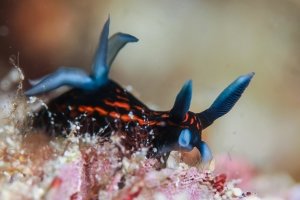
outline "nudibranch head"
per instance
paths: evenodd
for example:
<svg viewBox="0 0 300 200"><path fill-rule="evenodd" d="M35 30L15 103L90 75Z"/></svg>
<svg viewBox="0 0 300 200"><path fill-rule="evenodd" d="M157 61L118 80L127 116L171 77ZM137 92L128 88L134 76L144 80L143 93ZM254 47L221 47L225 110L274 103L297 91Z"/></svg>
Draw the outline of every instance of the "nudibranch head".
<svg viewBox="0 0 300 200"><path fill-rule="evenodd" d="M156 140L155 145L158 148L160 153L165 153L175 149L181 149L189 151L196 147L200 151L203 163L212 159L212 155L208 146L201 138L202 130L210 125L218 118L229 112L241 96L244 91L247 87L255 73L248 73L250 74L243 75L239 77L226 88L220 94L209 108L202 112L196 113L189 111L192 97L192 81L186 81L176 98L173 106L168 115L169 116L166 122L166 126L159 128L160 134Z"/></svg>

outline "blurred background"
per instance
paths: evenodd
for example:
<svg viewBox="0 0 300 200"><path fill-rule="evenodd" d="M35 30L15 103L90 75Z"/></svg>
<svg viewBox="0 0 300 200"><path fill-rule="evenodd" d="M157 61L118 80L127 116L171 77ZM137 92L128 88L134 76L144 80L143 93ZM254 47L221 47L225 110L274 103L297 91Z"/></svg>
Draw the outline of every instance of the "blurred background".
<svg viewBox="0 0 300 200"><path fill-rule="evenodd" d="M229 158L239 157L247 160L263 173L288 173L296 180L300 180L300 24L300 0L206 0L182 1L178 0L154 1L130 0L126 1L74 0L29 0L25 1L11 0L0 0L0 72L2 78L12 67L8 59L14 55L19 55L20 65L24 72L26 80L24 84L28 87L27 79L34 79L51 72L61 66L71 66L82 67L89 71L93 56L103 24L110 14L111 20L111 34L120 31L134 35L141 40L137 43L128 45L118 56L112 67L110 77L125 86L131 85L135 94L144 102L160 110L167 110L172 107L175 97L184 82L189 79L193 79L193 97L191 111L199 112L207 108L221 91L239 75L254 71L256 74L248 88L233 110L204 131L204 137L210 145L215 155L224 154Z"/></svg>

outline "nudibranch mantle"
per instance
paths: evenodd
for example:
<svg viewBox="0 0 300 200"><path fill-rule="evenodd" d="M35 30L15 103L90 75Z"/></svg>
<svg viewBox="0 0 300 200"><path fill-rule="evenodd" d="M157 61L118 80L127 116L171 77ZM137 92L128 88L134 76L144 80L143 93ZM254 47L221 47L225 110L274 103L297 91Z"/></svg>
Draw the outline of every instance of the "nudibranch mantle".
<svg viewBox="0 0 300 200"><path fill-rule="evenodd" d="M47 128L47 130L57 133L64 131L68 132L71 122L76 120L79 124L80 128L80 133L90 133L105 137L115 130L120 130L126 133L125 140L127 148L131 149L137 147L147 147L151 150L147 153L149 157L154 157L169 153L170 151L179 149L190 151L195 147L200 151L202 162L209 162L212 158L212 154L209 147L201 138L202 130L209 126L215 120L230 111L245 90L254 74L250 73L239 77L223 90L210 107L204 111L199 113L194 113L189 110L192 94L192 81L190 80L185 83L177 95L173 107L168 111L155 111L150 109L129 92L121 87L118 83L108 78L110 67L119 51L129 42L137 42L138 39L128 34L118 33L109 38L109 28L110 20L108 19L105 24L102 31L92 67L92 71L91 75L87 75L84 71L76 68L70 68L62 67L55 72L40 79L32 88L24 93L28 96L38 95L55 89L62 86L69 86L74 88L49 102L48 109L42 109L38 112L34 123L38 126ZM52 120L50 124L49 111L52 115Z"/></svg>

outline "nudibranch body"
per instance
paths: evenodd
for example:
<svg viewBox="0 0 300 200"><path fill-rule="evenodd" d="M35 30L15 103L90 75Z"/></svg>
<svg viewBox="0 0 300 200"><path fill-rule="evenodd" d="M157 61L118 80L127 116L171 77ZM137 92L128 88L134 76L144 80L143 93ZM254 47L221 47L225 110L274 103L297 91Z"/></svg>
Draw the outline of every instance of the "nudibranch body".
<svg viewBox="0 0 300 200"><path fill-rule="evenodd" d="M35 125L46 127L48 131L61 132L68 132L72 123L74 120L81 129L77 130L81 133L87 133L96 134L103 137L109 136L114 131L119 130L126 133L124 140L128 149L134 149L142 147L146 147L150 149L148 152L148 157L154 157L169 153L170 151L181 149L189 151L196 147L200 152L203 163L212 160L212 155L208 146L201 138L202 130L209 126L215 120L228 112L238 100L248 85L254 73L250 73L239 77L233 82L222 92L208 109L199 113L194 113L189 111L192 94L192 81L190 80L185 83L176 97L175 102L170 111L155 111L150 109L126 90L122 88L119 84L108 78L109 69L114 59L120 50L129 42L137 42L138 39L128 34L118 33L109 38L109 20L107 20L102 31L98 48L93 62L91 75L87 75L84 71L74 68L62 68L53 73L42 78L29 90L24 93L28 96L36 95L50 91L65 85L74 88L54 99L47 105L48 109L43 109L37 113L35 120Z"/></svg>

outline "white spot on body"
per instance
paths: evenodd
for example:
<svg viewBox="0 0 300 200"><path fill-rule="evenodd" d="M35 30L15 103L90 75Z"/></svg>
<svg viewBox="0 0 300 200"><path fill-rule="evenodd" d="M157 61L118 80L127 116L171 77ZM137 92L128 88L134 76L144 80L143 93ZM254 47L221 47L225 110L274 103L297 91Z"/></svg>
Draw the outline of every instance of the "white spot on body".
<svg viewBox="0 0 300 200"><path fill-rule="evenodd" d="M131 118L129 119L134 119L134 115L132 111L131 110L128 114L128 116Z"/></svg>
<svg viewBox="0 0 300 200"><path fill-rule="evenodd" d="M133 88L131 85L127 85L129 86L126 86L125 91L126 93L126 91L131 92L132 92Z"/></svg>

